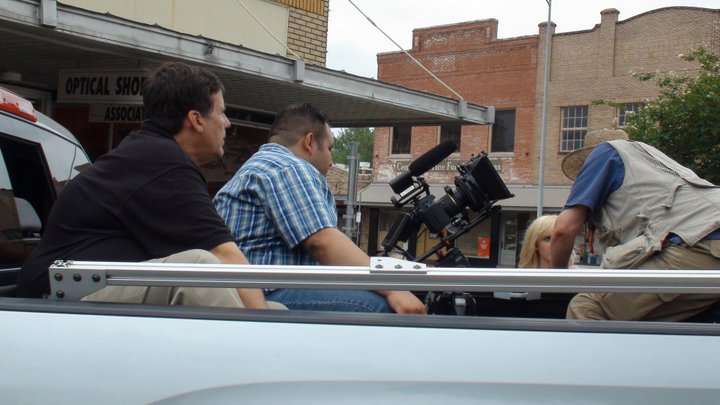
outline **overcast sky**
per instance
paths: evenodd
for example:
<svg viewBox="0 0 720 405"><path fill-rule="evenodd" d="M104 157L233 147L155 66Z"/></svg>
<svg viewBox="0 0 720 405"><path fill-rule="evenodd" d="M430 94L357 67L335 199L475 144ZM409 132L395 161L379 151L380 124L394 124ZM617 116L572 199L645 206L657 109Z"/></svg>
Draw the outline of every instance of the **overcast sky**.
<svg viewBox="0 0 720 405"><path fill-rule="evenodd" d="M548 9L546 0L378 0L353 0L376 24L405 49L411 49L412 29L418 28L493 18L498 20L498 39L538 34L538 24L547 20ZM377 73L376 54L381 52L398 51L397 47L388 40L357 11L348 0L330 0L327 67L362 76L375 78ZM557 25L556 33L591 29L600 22L600 11L609 8L618 8L620 21L651 10L671 6L690 6L720 9L720 0L625 0L552 0L552 21Z"/></svg>

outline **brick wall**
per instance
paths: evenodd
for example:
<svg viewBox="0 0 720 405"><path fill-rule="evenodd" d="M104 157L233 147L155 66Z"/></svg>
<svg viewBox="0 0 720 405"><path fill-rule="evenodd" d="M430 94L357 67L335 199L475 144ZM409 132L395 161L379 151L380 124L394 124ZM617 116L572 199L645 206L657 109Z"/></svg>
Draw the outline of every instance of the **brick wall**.
<svg viewBox="0 0 720 405"><path fill-rule="evenodd" d="M490 155L504 159L501 175L506 182L526 183L531 182L533 161L536 157L532 149L533 127L532 117L534 109L538 36L497 39L498 20L492 19L413 30L413 47L411 54L470 102L483 105L493 105L498 109L516 109L515 152ZM449 97L453 95L400 52L378 54L378 79ZM474 154L490 150L489 126L463 126L459 158L467 160ZM396 175L392 170L393 157L389 155L390 129L377 129L376 133L375 150L375 181L387 181ZM416 158L439 142L439 127L414 127L412 133L411 157ZM451 182L457 171L451 171L444 173L432 173L425 177L432 182Z"/></svg>
<svg viewBox="0 0 720 405"><path fill-rule="evenodd" d="M564 154L559 152L560 124L562 107L578 105L589 105L588 131L613 127L617 112L615 108L603 105L592 105L592 101L602 99L617 102L640 102L657 97L657 88L654 82L641 82L632 77L632 72L658 71L663 72L675 71L685 74L694 70L695 66L677 57L704 43L720 52L720 34L717 23L720 19L720 11L686 7L672 7L650 11L623 21L619 21L619 11L612 9L601 11L601 23L586 31L557 34L552 38L551 65L548 98L548 117L546 153L546 184L570 184L559 169ZM543 63L538 63L537 98L535 106L535 132L539 134L541 129ZM541 28L539 60L544 61L544 28Z"/></svg>
<svg viewBox="0 0 720 405"><path fill-rule="evenodd" d="M301 56L309 63L324 66L326 62L327 46L328 20L328 6L329 0L323 0L322 14L297 8L290 8L288 28L288 47ZM289 57L293 55L288 53Z"/></svg>
<svg viewBox="0 0 720 405"><path fill-rule="evenodd" d="M330 189L334 196L339 197L346 197L348 193L349 178L349 169L343 165L332 165L330 168L326 177ZM372 175L368 173L364 173L359 171L356 178L356 193L369 185L372 179Z"/></svg>

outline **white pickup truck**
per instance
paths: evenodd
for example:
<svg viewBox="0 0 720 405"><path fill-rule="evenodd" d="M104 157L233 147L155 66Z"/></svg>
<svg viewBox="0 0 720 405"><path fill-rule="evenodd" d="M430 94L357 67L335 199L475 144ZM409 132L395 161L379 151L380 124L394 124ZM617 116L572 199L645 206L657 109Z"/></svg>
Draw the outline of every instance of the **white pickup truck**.
<svg viewBox="0 0 720 405"><path fill-rule="evenodd" d="M720 271L661 271L466 269L435 268L378 257L369 268L222 266L80 262L58 263L51 269L52 295L47 299L13 299L12 286L19 258L2 257L0 280L0 402L4 404L288 404L457 404L621 404L720 404L720 326L712 322L682 323L571 321L560 319L498 316L406 315L176 307L79 302L78 297L105 285L179 285L330 288L399 288L417 291L466 291L480 298L493 291L539 291L549 295L582 291L633 291L720 292ZM38 234L57 193L88 159L72 135L43 116L31 112L27 105L8 96L0 107L0 196L3 233L7 242L28 246ZM25 200L33 208L27 216L20 212ZM522 303L529 308L543 301Z"/></svg>
<svg viewBox="0 0 720 405"><path fill-rule="evenodd" d="M56 403L180 404L279 403L346 404L449 403L636 404L719 403L720 326L708 323L669 323L594 321L471 316L328 313L305 311L222 309L89 303L74 300L93 289L109 285L152 285L350 288L406 288L467 291L516 290L541 291L644 291L707 292L720 290L720 271L601 271L597 270L413 269L409 265L386 271L349 267L336 268L143 264L90 262L58 263L50 269L53 296L46 300L0 298L0 343L5 350L0 367L0 392L7 403Z"/></svg>

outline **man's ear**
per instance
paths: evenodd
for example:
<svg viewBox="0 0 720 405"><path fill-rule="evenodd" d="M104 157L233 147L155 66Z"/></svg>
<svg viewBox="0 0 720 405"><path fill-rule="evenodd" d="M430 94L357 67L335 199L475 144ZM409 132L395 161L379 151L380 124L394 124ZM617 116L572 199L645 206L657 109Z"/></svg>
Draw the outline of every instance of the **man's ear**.
<svg viewBox="0 0 720 405"><path fill-rule="evenodd" d="M193 130L197 132L204 132L204 123L202 115L201 113L195 110L191 110L186 114L185 119Z"/></svg>
<svg viewBox="0 0 720 405"><path fill-rule="evenodd" d="M315 141L314 133L312 132L308 132L303 136L302 141L301 140L303 149L310 153L314 150L313 145L316 140Z"/></svg>

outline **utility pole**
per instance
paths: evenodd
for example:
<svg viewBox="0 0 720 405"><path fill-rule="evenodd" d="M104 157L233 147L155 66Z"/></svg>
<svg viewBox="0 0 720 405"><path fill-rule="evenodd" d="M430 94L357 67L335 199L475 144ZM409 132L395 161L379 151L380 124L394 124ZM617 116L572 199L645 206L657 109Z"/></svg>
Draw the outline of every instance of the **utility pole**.
<svg viewBox="0 0 720 405"><path fill-rule="evenodd" d="M538 189L537 218L542 215L544 207L544 182L545 160L545 150L547 127L547 106L549 74L549 66L551 46L551 10L552 0L545 0L548 5L548 15L546 28L545 61L543 89L542 114L541 131L539 172Z"/></svg>
<svg viewBox="0 0 720 405"><path fill-rule="evenodd" d="M348 181L348 188L346 205L344 233L351 239L353 238L354 224L355 217L354 213L354 209L356 197L356 184L358 168L358 142L351 142L350 147L350 154L348 158L349 162Z"/></svg>

